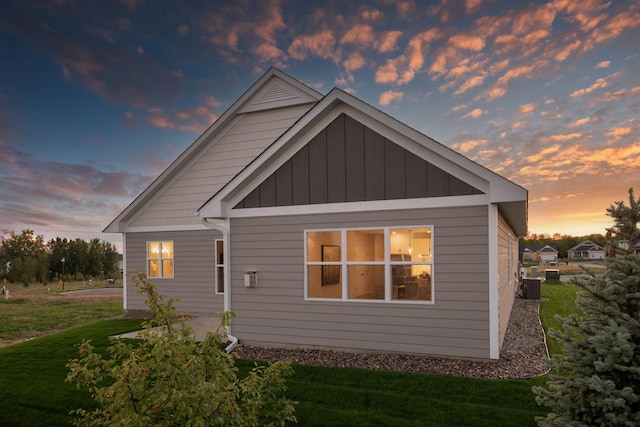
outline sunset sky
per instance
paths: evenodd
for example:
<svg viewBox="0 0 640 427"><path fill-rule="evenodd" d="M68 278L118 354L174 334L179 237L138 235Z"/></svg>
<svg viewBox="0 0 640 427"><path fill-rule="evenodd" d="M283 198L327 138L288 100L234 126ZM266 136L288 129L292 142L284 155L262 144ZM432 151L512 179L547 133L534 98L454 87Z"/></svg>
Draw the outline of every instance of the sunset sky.
<svg viewBox="0 0 640 427"><path fill-rule="evenodd" d="M219 1L119 0L95 2L76 0L3 0L0 5L0 233L28 228L48 238L103 238L117 243L121 237L99 232L272 65L324 94L337 86L529 190L529 231L535 233L583 235L603 232L611 224L604 210L616 200L626 200L630 186L640 192L640 1L561 0L545 2L481 0L267 1Z"/></svg>

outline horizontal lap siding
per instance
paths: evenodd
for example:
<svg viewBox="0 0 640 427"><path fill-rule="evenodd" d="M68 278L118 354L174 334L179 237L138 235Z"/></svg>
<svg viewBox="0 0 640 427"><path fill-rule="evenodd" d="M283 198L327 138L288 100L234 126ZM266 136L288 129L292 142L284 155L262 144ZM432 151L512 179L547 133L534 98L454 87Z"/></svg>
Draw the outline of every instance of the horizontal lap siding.
<svg viewBox="0 0 640 427"><path fill-rule="evenodd" d="M184 168L184 172L170 183L162 192L133 222L130 226L154 226L184 224L190 224L201 221L192 215L197 209L255 158L268 146L302 116L311 106L303 105L242 115L222 136L215 144L211 144L193 161Z"/></svg>
<svg viewBox="0 0 640 427"><path fill-rule="evenodd" d="M514 300L516 289L515 285L516 281L518 264L518 239L504 219L503 215L499 215L498 224L498 257L499 263L498 294L498 302L499 342L501 347L505 336Z"/></svg>
<svg viewBox="0 0 640 427"><path fill-rule="evenodd" d="M489 357L488 245L488 211L486 206L472 207L314 215L232 219L231 241L232 285L232 308L238 315L233 324L233 332L240 340L268 343L340 347L354 349L403 352L485 358ZM304 301L304 229L310 229L397 226L434 225L434 279L435 301L434 305L374 302ZM256 288L244 288L243 273L248 270L258 271L258 284Z"/></svg>
<svg viewBox="0 0 640 427"><path fill-rule="evenodd" d="M178 310L191 312L212 314L223 310L223 295L215 295L214 280L215 240L223 238L221 234L212 230L196 231L164 232L142 233L129 233L125 234L126 244L127 269L146 272L146 242L151 241L173 240L174 244L174 279L150 278L151 282L155 284L162 295L181 298L175 305ZM145 296L137 295L137 289L129 278L127 288L127 310L146 310L145 302Z"/></svg>

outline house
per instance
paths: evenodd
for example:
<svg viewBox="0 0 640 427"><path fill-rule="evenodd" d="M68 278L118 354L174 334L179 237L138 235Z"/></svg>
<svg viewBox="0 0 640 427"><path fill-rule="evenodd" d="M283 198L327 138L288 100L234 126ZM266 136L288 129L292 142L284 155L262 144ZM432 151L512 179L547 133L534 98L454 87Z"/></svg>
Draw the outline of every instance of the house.
<svg viewBox="0 0 640 427"><path fill-rule="evenodd" d="M541 263L557 263L558 259L558 252L557 247L550 245L545 245L534 252L537 254L533 257L538 259Z"/></svg>
<svg viewBox="0 0 640 427"><path fill-rule="evenodd" d="M568 259L580 259L601 260L605 258L605 250L603 247L588 240L586 240L573 247L568 250Z"/></svg>
<svg viewBox="0 0 640 427"><path fill-rule="evenodd" d="M276 68L271 68L124 210L104 230L123 234L125 269L145 271L162 294L179 297L178 310L205 315L228 309L238 313L228 333L244 344L410 353L490 359L498 359L516 292L518 237L527 233L527 194L526 190L347 93L335 88L324 96ZM145 310L144 300L128 282L124 282L124 306L129 314Z"/></svg>

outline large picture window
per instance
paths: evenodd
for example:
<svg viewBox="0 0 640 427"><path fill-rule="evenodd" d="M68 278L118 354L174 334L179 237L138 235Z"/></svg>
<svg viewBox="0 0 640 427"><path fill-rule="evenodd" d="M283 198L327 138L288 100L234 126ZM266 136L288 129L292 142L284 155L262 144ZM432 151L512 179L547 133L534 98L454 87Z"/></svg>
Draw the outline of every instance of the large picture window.
<svg viewBox="0 0 640 427"><path fill-rule="evenodd" d="M363 229L354 229L305 231L306 257L305 261L306 283L306 298L327 298L345 300L364 300L430 302L433 300L432 282L433 272L433 242L431 226L419 226L415 227L394 227Z"/></svg>
<svg viewBox="0 0 640 427"><path fill-rule="evenodd" d="M147 243L147 276L153 278L174 278L174 248L173 241L151 241Z"/></svg>

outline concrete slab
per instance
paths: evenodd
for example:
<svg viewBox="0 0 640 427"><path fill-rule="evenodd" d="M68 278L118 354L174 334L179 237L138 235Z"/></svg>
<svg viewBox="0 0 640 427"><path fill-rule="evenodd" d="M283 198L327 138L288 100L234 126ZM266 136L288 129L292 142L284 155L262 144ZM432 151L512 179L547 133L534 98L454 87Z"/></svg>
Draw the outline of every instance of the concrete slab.
<svg viewBox="0 0 640 427"><path fill-rule="evenodd" d="M220 318L215 316L199 316L188 319L186 323L192 327L195 333L197 341L203 341L208 333L215 332L220 325ZM116 336L119 338L137 338L141 331L134 331ZM158 333L162 333L163 329L162 327L157 327L152 329ZM177 322L176 327L181 326Z"/></svg>

